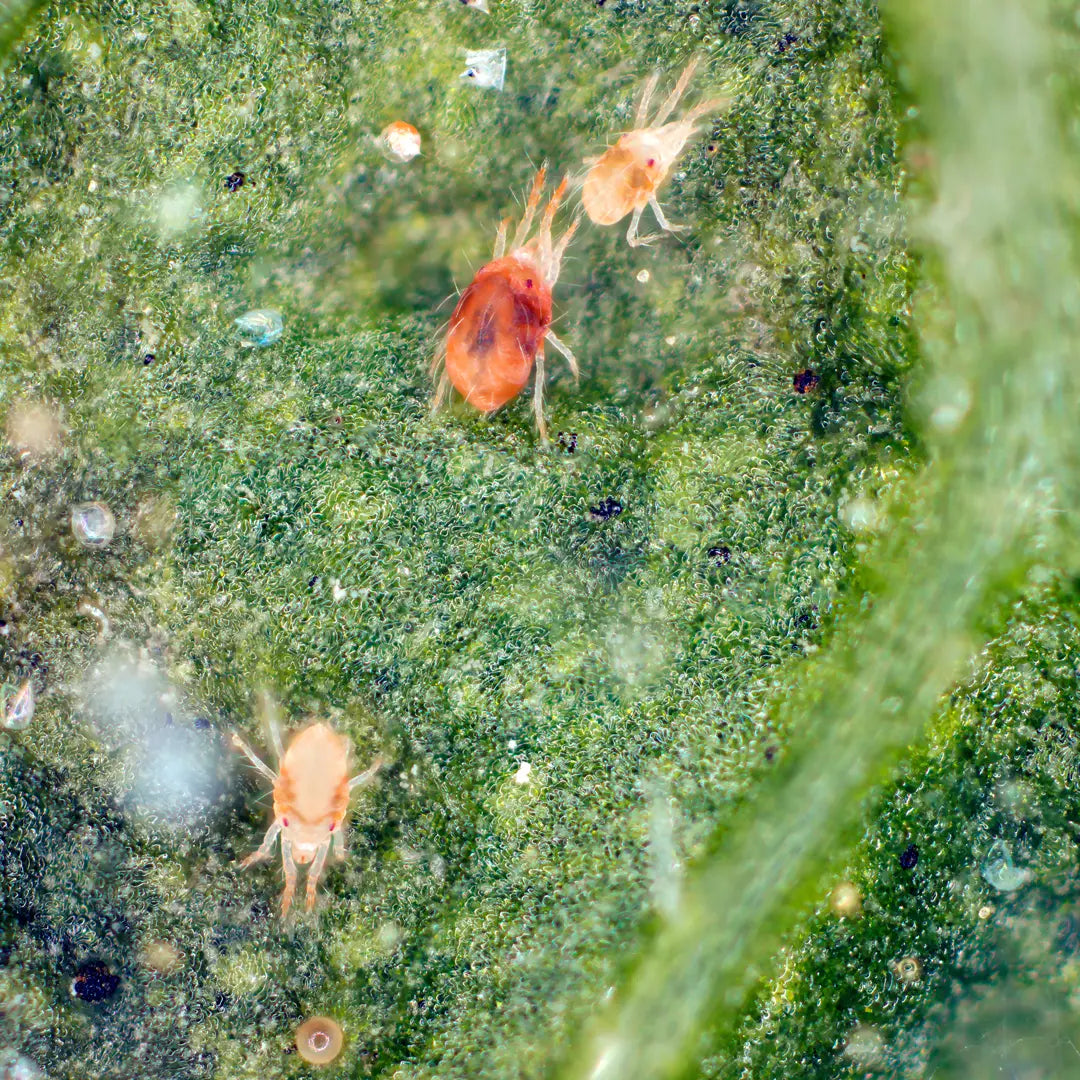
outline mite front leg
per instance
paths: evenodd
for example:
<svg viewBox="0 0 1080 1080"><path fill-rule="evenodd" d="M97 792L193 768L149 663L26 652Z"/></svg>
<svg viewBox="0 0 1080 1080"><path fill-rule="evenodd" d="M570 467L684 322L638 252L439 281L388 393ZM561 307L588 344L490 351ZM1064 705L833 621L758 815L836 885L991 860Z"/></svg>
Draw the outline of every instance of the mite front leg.
<svg viewBox="0 0 1080 1080"><path fill-rule="evenodd" d="M545 340L553 345L565 358L575 379L579 379L580 375L580 369L576 358L568 346L563 342L549 329L547 332Z"/></svg>
<svg viewBox="0 0 1080 1080"><path fill-rule="evenodd" d="M686 230L688 225L672 225L666 218L658 201L654 195L649 200L649 205L652 209L658 223L663 230L673 233Z"/></svg>
<svg viewBox="0 0 1080 1080"><path fill-rule="evenodd" d="M277 782L278 777L254 752L242 738L236 732L232 732L232 738L233 744L245 754L256 768L273 783Z"/></svg>
<svg viewBox="0 0 1080 1080"><path fill-rule="evenodd" d="M504 218L500 223L497 234L493 252L493 259L501 258L505 253L508 228L510 224L510 218Z"/></svg>
<svg viewBox="0 0 1080 1080"><path fill-rule="evenodd" d="M292 842L285 836L281 843L283 868L285 877L285 886L281 900L281 916L283 920L287 915L292 903L295 892L297 877L297 869L292 856Z"/></svg>
<svg viewBox="0 0 1080 1080"><path fill-rule="evenodd" d="M343 823L331 836L331 846L333 850L335 858L339 861L343 861L346 856L346 830Z"/></svg>
<svg viewBox="0 0 1080 1080"><path fill-rule="evenodd" d="M310 911L314 906L316 898L316 890L319 879L323 871L332 839L319 846L314 860L308 870L306 888L306 910Z"/></svg>
<svg viewBox="0 0 1080 1080"><path fill-rule="evenodd" d="M384 764L384 758L378 757L366 771L350 779L348 783L348 787L350 792L356 787L363 786L370 782L375 776Z"/></svg>
<svg viewBox="0 0 1080 1080"><path fill-rule="evenodd" d="M545 376L543 342L536 352L535 365L533 406L536 422L542 443L548 442L546 426L543 414L543 396Z"/></svg>
<svg viewBox="0 0 1080 1080"><path fill-rule="evenodd" d="M633 212L627 234L627 239L628 243L631 247L646 246L650 244L655 240L659 238L661 234L652 234L642 237L637 236L637 232L643 212L643 208L636 208Z"/></svg>
<svg viewBox="0 0 1080 1080"><path fill-rule="evenodd" d="M271 856L273 846L276 841L281 830L281 824L276 820L268 829L259 848L241 861L241 867L245 868L260 860L267 859Z"/></svg>

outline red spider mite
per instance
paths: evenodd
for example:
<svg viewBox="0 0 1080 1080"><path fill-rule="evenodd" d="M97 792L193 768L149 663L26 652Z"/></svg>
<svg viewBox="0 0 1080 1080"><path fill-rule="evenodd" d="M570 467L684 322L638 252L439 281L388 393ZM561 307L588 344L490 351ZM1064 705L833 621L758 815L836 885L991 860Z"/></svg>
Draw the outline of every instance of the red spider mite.
<svg viewBox="0 0 1080 1080"><path fill-rule="evenodd" d="M545 183L546 169L542 166L534 179L523 217L513 236L510 253L505 255L508 218L500 224L491 261L481 267L459 299L450 320L447 334L432 362L431 375L444 366L434 404L436 409L446 400L451 383L471 406L490 414L517 396L525 387L535 364L533 407L541 440L548 439L543 415L544 345L548 341L565 357L575 377L579 374L578 362L569 348L552 332L552 289L559 276L562 257L580 222L576 218L555 244L552 237L552 222L569 184L565 177L550 198L535 236L528 238Z"/></svg>
<svg viewBox="0 0 1080 1080"><path fill-rule="evenodd" d="M646 245L661 234L639 237L637 231L645 207L650 205L661 229L672 232L686 228L668 223L655 194L696 129L696 123L702 116L730 104L726 97L699 103L680 119L668 122L698 67L699 58L694 58L685 68L670 95L651 121L647 120L648 109L659 79L655 72L647 81L637 111L634 130L624 134L601 156L587 159L585 163L591 166L583 186L582 201L590 220L599 225L612 225L633 213L626 237L631 246Z"/></svg>

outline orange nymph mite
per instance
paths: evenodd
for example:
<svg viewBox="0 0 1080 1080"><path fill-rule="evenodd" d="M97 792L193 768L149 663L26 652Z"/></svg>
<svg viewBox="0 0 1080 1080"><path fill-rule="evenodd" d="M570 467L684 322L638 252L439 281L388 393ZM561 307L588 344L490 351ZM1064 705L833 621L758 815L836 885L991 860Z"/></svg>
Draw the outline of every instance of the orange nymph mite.
<svg viewBox="0 0 1080 1080"><path fill-rule="evenodd" d="M698 118L729 103L727 98L709 100L694 107L679 120L667 122L685 91L699 63L696 57L686 67L672 92L651 122L647 122L647 112L660 75L654 73L646 82L636 116L634 130L624 134L602 156L586 159L585 164L592 166L586 177L582 193L583 206L591 221L599 225L610 225L633 213L626 237L631 246L646 244L658 238L660 234L638 237L637 231L644 208L650 205L661 229L674 232L684 228L667 222L655 194L692 135Z"/></svg>
<svg viewBox="0 0 1080 1080"><path fill-rule="evenodd" d="M575 377L579 374L577 362L569 348L552 332L552 289L558 278L563 255L579 224L576 218L555 244L552 237L552 222L569 183L565 178L549 200L535 237L528 239L545 180L545 167L536 174L522 219L514 235L509 254L505 254L508 219L500 224L494 248L493 260L482 266L459 299L450 320L446 338L437 351L431 365L432 376L443 363L444 369L434 403L436 409L446 399L451 383L470 405L484 412L493 412L517 396L525 387L535 364L533 407L541 438L547 440L543 414L544 344L549 341L566 359Z"/></svg>
<svg viewBox="0 0 1080 1080"><path fill-rule="evenodd" d="M271 856L273 846L280 834L285 887L281 900L281 917L287 916L295 891L298 865L311 864L307 877L306 906L309 911L314 906L317 884L332 844L339 859L345 856L345 821L351 790L369 782L382 766L382 759L377 759L367 771L349 779L350 740L321 722L313 723L297 733L284 749L276 723L270 722L271 739L279 759L279 771L276 775L234 731L232 741L273 785L273 820L259 848L241 863L245 867Z"/></svg>

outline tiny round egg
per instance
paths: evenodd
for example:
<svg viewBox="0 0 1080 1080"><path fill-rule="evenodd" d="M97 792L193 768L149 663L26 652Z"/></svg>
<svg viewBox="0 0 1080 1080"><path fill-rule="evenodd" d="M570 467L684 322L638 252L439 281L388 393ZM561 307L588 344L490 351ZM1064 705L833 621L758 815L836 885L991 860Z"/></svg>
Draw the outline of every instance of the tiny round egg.
<svg viewBox="0 0 1080 1080"><path fill-rule="evenodd" d="M387 126L380 135L379 141L385 155L390 160L396 163L408 162L420 154L422 142L420 132L412 125L403 121L395 121Z"/></svg>
<svg viewBox="0 0 1080 1080"><path fill-rule="evenodd" d="M343 1049L344 1037L340 1025L331 1018L324 1016L315 1016L306 1020L296 1029L295 1040L298 1052L309 1063L317 1065L328 1064L336 1059Z"/></svg>

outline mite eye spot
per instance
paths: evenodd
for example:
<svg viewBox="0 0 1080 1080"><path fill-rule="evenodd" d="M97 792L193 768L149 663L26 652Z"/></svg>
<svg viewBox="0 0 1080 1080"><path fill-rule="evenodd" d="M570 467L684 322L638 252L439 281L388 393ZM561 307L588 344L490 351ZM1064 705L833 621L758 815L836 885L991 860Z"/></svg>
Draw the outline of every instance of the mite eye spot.
<svg viewBox="0 0 1080 1080"><path fill-rule="evenodd" d="M533 279L527 279L525 285L526 283L526 288L532 289L533 285Z"/></svg>
<svg viewBox="0 0 1080 1080"><path fill-rule="evenodd" d="M283 818L283 826L288 827L289 823L287 818Z"/></svg>
<svg viewBox="0 0 1080 1080"><path fill-rule="evenodd" d="M331 823L328 830L330 833L334 832L336 825L336 823Z"/></svg>
<svg viewBox="0 0 1080 1080"><path fill-rule="evenodd" d="M654 167L656 163L655 158L650 158L647 162L647 167Z"/></svg>

